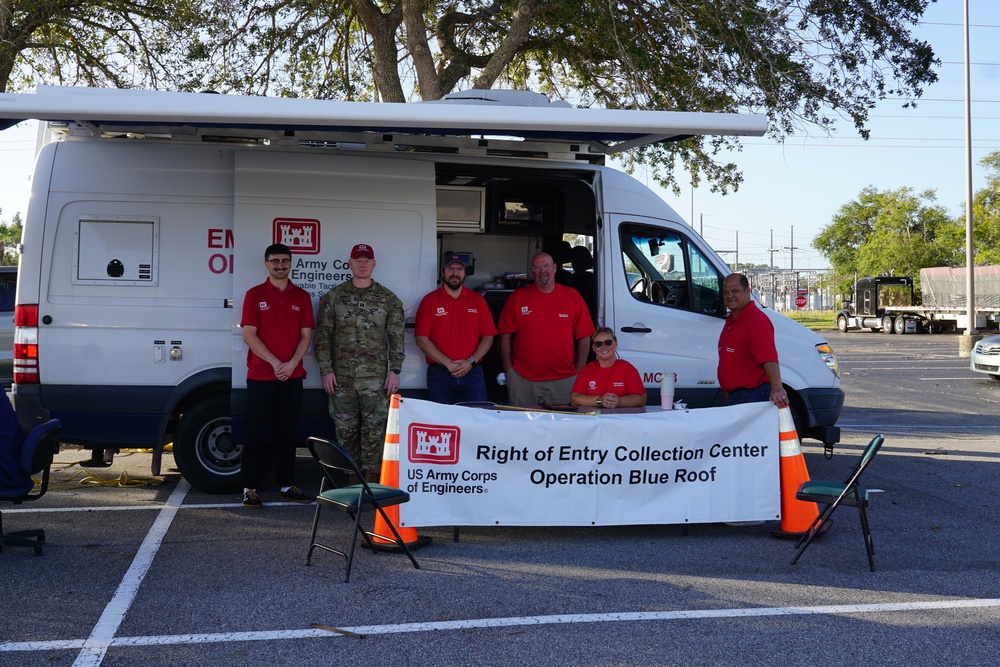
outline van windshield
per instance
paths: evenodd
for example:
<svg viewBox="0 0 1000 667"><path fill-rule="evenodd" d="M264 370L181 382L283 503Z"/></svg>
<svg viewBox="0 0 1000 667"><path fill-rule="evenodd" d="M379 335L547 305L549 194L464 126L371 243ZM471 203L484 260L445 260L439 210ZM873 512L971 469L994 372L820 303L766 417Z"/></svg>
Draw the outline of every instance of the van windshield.
<svg viewBox="0 0 1000 667"><path fill-rule="evenodd" d="M621 226L621 242L626 278L633 298L663 306L719 316L725 316L721 295L722 278L719 273L693 243L683 234L647 225L627 224Z"/></svg>

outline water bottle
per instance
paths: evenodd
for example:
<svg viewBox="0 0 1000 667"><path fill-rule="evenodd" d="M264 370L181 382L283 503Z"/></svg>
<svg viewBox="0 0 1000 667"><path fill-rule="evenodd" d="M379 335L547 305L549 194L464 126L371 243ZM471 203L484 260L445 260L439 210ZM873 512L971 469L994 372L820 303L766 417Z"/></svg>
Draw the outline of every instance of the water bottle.
<svg viewBox="0 0 1000 667"><path fill-rule="evenodd" d="M660 385L661 403L661 410L673 410L674 384L674 373L663 372Z"/></svg>
<svg viewBox="0 0 1000 667"><path fill-rule="evenodd" d="M506 384L506 375L504 372L500 372L497 376L496 380L497 384L501 386L505 386Z"/></svg>

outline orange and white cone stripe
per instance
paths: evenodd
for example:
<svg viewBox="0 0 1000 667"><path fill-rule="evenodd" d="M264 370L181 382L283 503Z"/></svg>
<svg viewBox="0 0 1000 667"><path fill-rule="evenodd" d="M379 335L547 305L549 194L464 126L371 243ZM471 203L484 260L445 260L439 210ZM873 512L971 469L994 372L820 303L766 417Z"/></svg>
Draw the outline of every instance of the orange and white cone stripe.
<svg viewBox="0 0 1000 667"><path fill-rule="evenodd" d="M802 483L810 480L799 439L790 408L779 408L779 443L781 491L781 519L780 528L773 530L772 534L778 537L797 537L806 532L819 513L817 503L797 500L796 495Z"/></svg>
<svg viewBox="0 0 1000 667"><path fill-rule="evenodd" d="M380 477L380 484L399 488L399 408L400 394L392 394L390 401ZM411 549L419 547L429 542L429 538L419 538L415 528L400 526L399 513L399 505L383 508L389 519L397 529L404 543ZM391 531L380 513L376 512L374 532L383 535L392 535ZM388 540L373 538L374 542L380 546L387 545L391 547L394 543Z"/></svg>

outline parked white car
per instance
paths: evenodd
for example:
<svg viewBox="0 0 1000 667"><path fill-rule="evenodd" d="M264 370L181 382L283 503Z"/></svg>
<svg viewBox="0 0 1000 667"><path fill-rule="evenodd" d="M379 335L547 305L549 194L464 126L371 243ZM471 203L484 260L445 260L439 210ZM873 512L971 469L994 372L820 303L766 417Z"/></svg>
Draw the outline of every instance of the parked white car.
<svg viewBox="0 0 1000 667"><path fill-rule="evenodd" d="M1000 381L1000 335L995 335L984 338L976 344L971 354L970 365L972 371L989 374L995 380Z"/></svg>

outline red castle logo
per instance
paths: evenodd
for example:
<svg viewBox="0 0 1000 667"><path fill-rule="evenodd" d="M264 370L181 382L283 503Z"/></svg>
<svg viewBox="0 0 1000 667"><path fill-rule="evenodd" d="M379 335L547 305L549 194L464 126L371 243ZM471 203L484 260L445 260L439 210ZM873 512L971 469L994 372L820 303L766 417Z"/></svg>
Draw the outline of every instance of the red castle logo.
<svg viewBox="0 0 1000 667"><path fill-rule="evenodd" d="M456 426L444 426L436 424L427 424L413 423L409 425L407 446L408 460L412 463L425 463L453 465L458 463L460 447L460 429Z"/></svg>
<svg viewBox="0 0 1000 667"><path fill-rule="evenodd" d="M274 218L273 223L273 243L281 243L287 246L295 254L318 254L320 250L320 221L315 219L283 218Z"/></svg>

